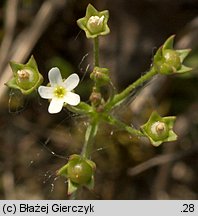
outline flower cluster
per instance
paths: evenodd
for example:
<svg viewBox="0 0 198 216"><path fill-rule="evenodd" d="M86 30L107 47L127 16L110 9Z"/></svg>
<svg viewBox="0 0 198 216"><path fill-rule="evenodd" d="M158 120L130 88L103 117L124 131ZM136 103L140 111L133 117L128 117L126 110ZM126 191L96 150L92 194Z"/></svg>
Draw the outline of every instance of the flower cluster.
<svg viewBox="0 0 198 216"><path fill-rule="evenodd" d="M20 90L24 94L29 94L36 90L42 98L49 100L48 112L52 114L59 113L63 107L68 108L71 112L85 115L89 119L89 123L86 129L84 143L81 154L71 156L66 164L58 170L57 175L66 177L68 181L68 195L74 192L79 188L83 186L92 189L94 185L94 174L96 167L95 163L90 159L94 142L100 123L105 122L118 128L126 131L132 135L137 136L143 136L148 138L153 146L158 146L164 142L176 141L177 136L173 129L176 118L175 116L162 117L156 112L152 113L148 121L138 129L121 121L114 116L114 111L116 107L122 104L130 95L134 94L134 90L157 74L167 75L184 73L192 70L182 63L190 51L189 49L175 50L173 47L174 36L169 37L161 47L157 51L155 55L149 71L121 92L117 93L113 88L109 73L109 69L100 66L99 62L99 36L107 35L110 31L107 24L109 17L109 12L106 10L98 12L90 3L86 10L86 16L76 21L78 26L85 31L86 37L94 40L94 68L90 74L90 78L93 82L93 87L89 99L89 103L84 102L80 102L80 96L74 92L80 80L76 73L72 74L66 79L62 78L60 70L56 67L51 68L48 74L49 84L46 86L41 85L43 80L42 76L39 72L36 62L32 56L26 64L21 64L13 62L10 63L13 73L13 78L7 82L7 86ZM108 91L109 97L105 96Z"/></svg>

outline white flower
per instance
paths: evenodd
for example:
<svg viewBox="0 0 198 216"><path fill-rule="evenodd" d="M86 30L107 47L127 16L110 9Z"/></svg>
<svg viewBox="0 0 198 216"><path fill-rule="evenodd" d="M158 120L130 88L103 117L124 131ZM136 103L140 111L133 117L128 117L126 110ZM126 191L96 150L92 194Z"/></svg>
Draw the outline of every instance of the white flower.
<svg viewBox="0 0 198 216"><path fill-rule="evenodd" d="M79 95L72 92L73 89L77 86L79 82L79 78L77 74L74 74L70 75L64 82L62 79L60 71L56 66L49 71L48 76L50 82L50 86L39 86L38 91L41 97L45 99L51 99L50 106L49 104L48 112L52 114L57 113L61 111L64 104L65 103L69 104L74 106L79 104L80 102L80 97Z"/></svg>

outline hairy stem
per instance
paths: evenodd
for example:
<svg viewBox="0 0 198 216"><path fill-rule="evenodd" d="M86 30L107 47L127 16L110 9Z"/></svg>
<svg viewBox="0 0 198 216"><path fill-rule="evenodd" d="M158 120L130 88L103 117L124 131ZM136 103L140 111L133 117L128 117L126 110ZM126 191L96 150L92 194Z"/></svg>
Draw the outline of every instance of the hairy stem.
<svg viewBox="0 0 198 216"><path fill-rule="evenodd" d="M157 74L157 71L152 67L146 74L140 77L140 78L130 85L120 93L115 95L112 100L107 103L105 107L105 110L109 111L111 109L115 107L121 103L124 99L126 99L133 90L142 84L146 81L150 79L155 75Z"/></svg>
<svg viewBox="0 0 198 216"><path fill-rule="evenodd" d="M85 135L85 141L81 155L84 157L89 158L91 153L93 144L94 138L96 135L98 128L98 123L99 125L98 119L92 119L92 120L87 128Z"/></svg>
<svg viewBox="0 0 198 216"><path fill-rule="evenodd" d="M107 120L109 124L113 125L121 129L123 129L129 133L133 135L140 136L145 136L142 132L138 130L133 128L130 126L129 126L115 118L111 116L108 116Z"/></svg>
<svg viewBox="0 0 198 216"><path fill-rule="evenodd" d="M92 111L92 107L88 104L84 102L80 102L77 106L72 106L67 104L66 107L68 110L76 114L87 115L89 115Z"/></svg>

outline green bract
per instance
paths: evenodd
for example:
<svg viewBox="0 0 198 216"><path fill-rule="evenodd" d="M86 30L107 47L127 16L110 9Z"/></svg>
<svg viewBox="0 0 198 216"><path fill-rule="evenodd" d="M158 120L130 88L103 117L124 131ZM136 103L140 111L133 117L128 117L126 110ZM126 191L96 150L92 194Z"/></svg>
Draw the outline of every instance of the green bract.
<svg viewBox="0 0 198 216"><path fill-rule="evenodd" d="M147 123L142 126L141 127L142 132L148 137L151 142L152 145L157 146L164 142L174 141L177 139L177 135L174 133L173 128L176 117L172 116L168 117L161 117L157 112L153 112L150 117Z"/></svg>
<svg viewBox="0 0 198 216"><path fill-rule="evenodd" d="M176 36L172 35L174 36L169 37L161 47L159 48L154 57L154 66L155 70L159 73L169 75L167 74L180 73L184 73L189 71L192 70L191 68L187 67L182 64L187 55L189 54L190 50L191 49L174 50L173 47L174 37Z"/></svg>
<svg viewBox="0 0 198 216"><path fill-rule="evenodd" d="M80 28L85 31L87 39L88 38L95 38L100 35L105 35L109 33L110 31L110 30L107 24L109 18L109 14L108 10L105 10L100 12L95 9L90 3L87 7L85 17L82 18L77 20L77 23Z"/></svg>
<svg viewBox="0 0 198 216"><path fill-rule="evenodd" d="M37 64L33 56L31 56L31 57L27 63L28 64L21 64L14 62L10 62L10 66L11 66L13 72L13 76L10 81L9 80L6 84L8 87L20 90L23 94L29 94L31 93L40 86L43 81L43 77L42 76L39 72L38 69Z"/></svg>
<svg viewBox="0 0 198 216"><path fill-rule="evenodd" d="M70 156L68 163L61 168L58 172L57 174L65 177L68 178L68 194L71 194L81 186L85 186L89 188L90 189L92 189L94 185L94 179L95 163L79 155L73 154L75 155Z"/></svg>

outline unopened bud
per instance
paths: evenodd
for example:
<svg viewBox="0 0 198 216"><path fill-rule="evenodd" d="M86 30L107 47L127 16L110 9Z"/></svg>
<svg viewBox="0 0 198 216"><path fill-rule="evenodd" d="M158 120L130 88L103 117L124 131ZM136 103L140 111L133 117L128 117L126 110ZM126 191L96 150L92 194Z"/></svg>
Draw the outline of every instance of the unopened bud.
<svg viewBox="0 0 198 216"><path fill-rule="evenodd" d="M77 23L80 28L85 31L87 39L88 38L95 38L102 35L107 35L110 31L110 30L107 24L109 18L109 14L108 10L99 11L90 4L87 7L85 17L81 18L77 20Z"/></svg>
<svg viewBox="0 0 198 216"><path fill-rule="evenodd" d="M106 68L95 67L93 71L90 75L90 78L96 82L98 84L96 85L102 86L108 84L110 81L109 70L110 69Z"/></svg>
<svg viewBox="0 0 198 216"><path fill-rule="evenodd" d="M91 16L88 21L87 23L87 27L90 32L93 33L97 33L103 30L103 22L105 17L104 16L104 15L100 17L98 16Z"/></svg>
<svg viewBox="0 0 198 216"><path fill-rule="evenodd" d="M37 77L38 75L31 70L27 69L20 69L22 70L18 70L16 74L17 74L16 77L16 82L22 89L27 90L31 88L35 85L35 80L39 79Z"/></svg>
<svg viewBox="0 0 198 216"><path fill-rule="evenodd" d="M179 55L177 52L177 51L169 49L168 49L166 50L165 50L163 54L165 59L165 62L169 65L173 67L177 70L179 70L181 67L181 63Z"/></svg>
<svg viewBox="0 0 198 216"><path fill-rule="evenodd" d="M163 142L167 142L174 141L177 139L177 135L175 134L173 130L173 126L175 121L175 117L173 116L165 117L161 117L157 112L153 112L150 117L146 124L142 125L141 128L142 132L146 135L154 146L158 146Z"/></svg>
<svg viewBox="0 0 198 216"><path fill-rule="evenodd" d="M90 98L89 98L92 104L96 107L100 105L101 103L102 97L101 93L93 91L90 96Z"/></svg>
<svg viewBox="0 0 198 216"><path fill-rule="evenodd" d="M92 161L79 155L74 155L70 156L68 163L62 167L57 171L57 175L63 176L67 178L68 178L69 185L68 186L68 192L69 194L76 190L78 187L83 185L89 188L91 188L94 184L94 174L96 167L95 163Z"/></svg>
<svg viewBox="0 0 198 216"><path fill-rule="evenodd" d="M27 80L31 81L32 77L32 72L31 71L26 69L21 69L23 70L18 70L17 73L19 82L22 81Z"/></svg>
<svg viewBox="0 0 198 216"><path fill-rule="evenodd" d="M10 62L10 66L11 66L13 72L13 76L6 84L8 87L20 90L22 93L26 95L31 93L36 89L39 87L43 80L43 78L41 74L39 73L38 69L37 64L33 56L31 56L31 57L29 60L26 64L22 64L14 62Z"/></svg>
<svg viewBox="0 0 198 216"><path fill-rule="evenodd" d="M164 134L166 134L167 128L165 124L166 123L161 122L157 121L159 122L155 122L151 127L151 132L156 135L161 136Z"/></svg>

